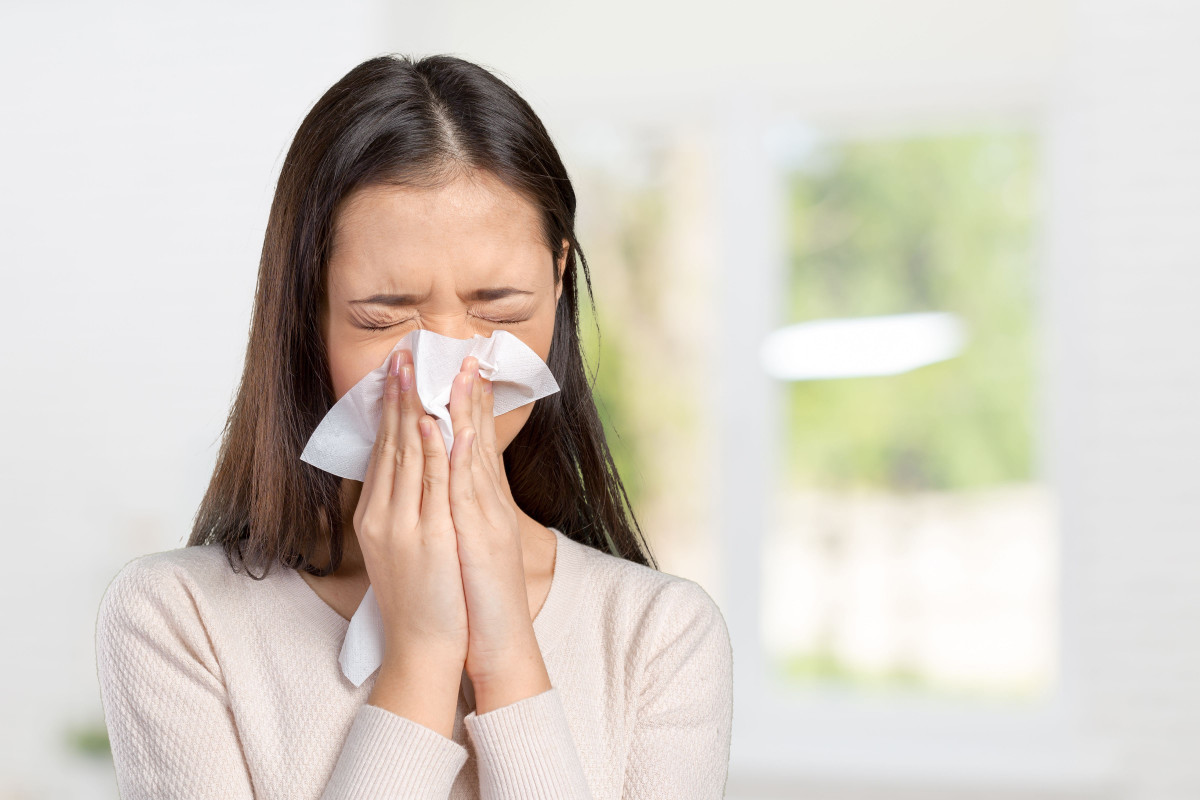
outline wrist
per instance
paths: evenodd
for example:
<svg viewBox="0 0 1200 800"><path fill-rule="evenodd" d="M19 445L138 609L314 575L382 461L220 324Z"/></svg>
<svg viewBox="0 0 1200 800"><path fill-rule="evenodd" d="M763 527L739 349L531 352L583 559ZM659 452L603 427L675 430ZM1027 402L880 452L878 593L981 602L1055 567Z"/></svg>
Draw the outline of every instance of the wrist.
<svg viewBox="0 0 1200 800"><path fill-rule="evenodd" d="M527 625L529 630L509 635L504 647L494 647L479 641L471 641L464 664L464 669L474 685L495 680L507 680L511 677L529 671L532 666L542 664L541 651L531 625Z"/></svg>
<svg viewBox="0 0 1200 800"><path fill-rule="evenodd" d="M461 665L455 667L452 662L436 663L429 659L405 659L392 658L383 660L367 702L432 729L451 739L457 709L462 673Z"/></svg>
<svg viewBox="0 0 1200 800"><path fill-rule="evenodd" d="M466 663L467 649L449 645L424 643L410 638L385 634L382 660L382 664L391 664L395 670L411 668L419 670L447 669L461 671Z"/></svg>
<svg viewBox="0 0 1200 800"><path fill-rule="evenodd" d="M534 647L531 652L513 652L501 658L493 658L483 667L471 668L468 672L474 691L477 714L483 714L489 711L547 691L552 687L540 650Z"/></svg>

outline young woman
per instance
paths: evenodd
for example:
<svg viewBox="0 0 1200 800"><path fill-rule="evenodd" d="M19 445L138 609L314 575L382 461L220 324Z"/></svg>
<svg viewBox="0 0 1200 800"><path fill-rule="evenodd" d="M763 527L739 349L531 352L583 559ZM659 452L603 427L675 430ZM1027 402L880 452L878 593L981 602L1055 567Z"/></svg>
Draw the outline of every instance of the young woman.
<svg viewBox="0 0 1200 800"><path fill-rule="evenodd" d="M325 93L301 124L282 167L266 232L244 370L214 472L186 547L134 558L105 590L97 622L98 676L122 798L269 798L719 798L724 794L731 734L733 654L719 607L698 583L660 571L644 546L608 450L584 368L578 329L576 255L591 292L587 264L574 236L575 196L566 171L538 116L510 87L477 65L443 54L418 60L387 55L361 63ZM453 385L449 407L455 434L450 454L413 389L411 356L388 357L396 343L415 328L463 339L508 330L546 361L561 390L496 417L490 385L469 356ZM304 444L334 402L387 359L384 413L364 481L342 479L299 460ZM348 622L372 586L386 633L384 663L359 687L345 678L338 661Z"/></svg>

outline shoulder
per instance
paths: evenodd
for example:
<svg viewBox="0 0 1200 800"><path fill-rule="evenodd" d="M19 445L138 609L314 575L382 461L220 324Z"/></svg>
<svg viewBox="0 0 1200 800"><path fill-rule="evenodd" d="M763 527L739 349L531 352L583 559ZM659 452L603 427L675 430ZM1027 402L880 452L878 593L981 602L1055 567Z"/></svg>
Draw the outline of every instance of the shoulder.
<svg viewBox="0 0 1200 800"><path fill-rule="evenodd" d="M706 589L695 581L606 553L590 546L575 543L584 550L583 558L589 586L589 605L596 610L614 636L627 639L631 656L640 661L647 661L663 649L687 647L689 638L694 645L717 651L713 657L729 659L731 647L727 626L720 607Z"/></svg>
<svg viewBox="0 0 1200 800"><path fill-rule="evenodd" d="M186 617L195 618L210 616L237 594L249 576L233 571L220 544L187 547L141 555L125 563L108 583L100 600L97 617L97 630L148 625L150 618L178 622Z"/></svg>
<svg viewBox="0 0 1200 800"><path fill-rule="evenodd" d="M120 734L124 748L144 746L148 727L161 732L183 723L206 724L200 719L201 709L217 714L227 724L225 655L245 637L239 614L230 610L239 600L237 593L225 591L234 576L220 547L201 546L141 555L125 563L105 588L95 619L96 672L109 725Z"/></svg>
<svg viewBox="0 0 1200 800"><path fill-rule="evenodd" d="M232 573L226 561L223 549L215 545L206 545L181 548L141 555L125 563L110 581L104 592L104 601L111 602L134 595L162 595L169 592L172 586L198 588L219 583L226 579L225 572Z"/></svg>
<svg viewBox="0 0 1200 800"><path fill-rule="evenodd" d="M573 545L580 550L585 572L593 590L602 597L632 610L649 611L653 606L673 605L679 610L705 611L720 613L718 606L706 590L695 581L616 556L591 546L572 541Z"/></svg>

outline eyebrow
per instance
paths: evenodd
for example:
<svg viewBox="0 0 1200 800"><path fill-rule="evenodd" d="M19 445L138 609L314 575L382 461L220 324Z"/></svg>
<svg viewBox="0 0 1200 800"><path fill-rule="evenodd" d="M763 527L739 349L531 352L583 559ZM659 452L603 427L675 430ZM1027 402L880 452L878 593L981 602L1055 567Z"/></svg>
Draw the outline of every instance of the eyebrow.
<svg viewBox="0 0 1200 800"><path fill-rule="evenodd" d="M363 305L368 304L390 306L394 307L414 305L426 299L428 294L421 296L410 294L392 294L380 293L365 298L348 301L354 305ZM502 287L479 289L469 295L464 299L487 302L497 300L513 295L531 295L535 292L506 286Z"/></svg>

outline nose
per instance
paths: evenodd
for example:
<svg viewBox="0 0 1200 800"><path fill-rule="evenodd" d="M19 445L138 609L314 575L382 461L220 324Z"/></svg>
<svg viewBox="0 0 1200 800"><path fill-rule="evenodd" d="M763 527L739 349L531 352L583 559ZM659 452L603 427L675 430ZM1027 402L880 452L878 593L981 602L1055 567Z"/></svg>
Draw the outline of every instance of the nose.
<svg viewBox="0 0 1200 800"><path fill-rule="evenodd" d="M444 336L465 340L470 339L478 332L471 327L467 314L455 315L451 318L444 318L430 321L423 325L424 329L429 330Z"/></svg>

